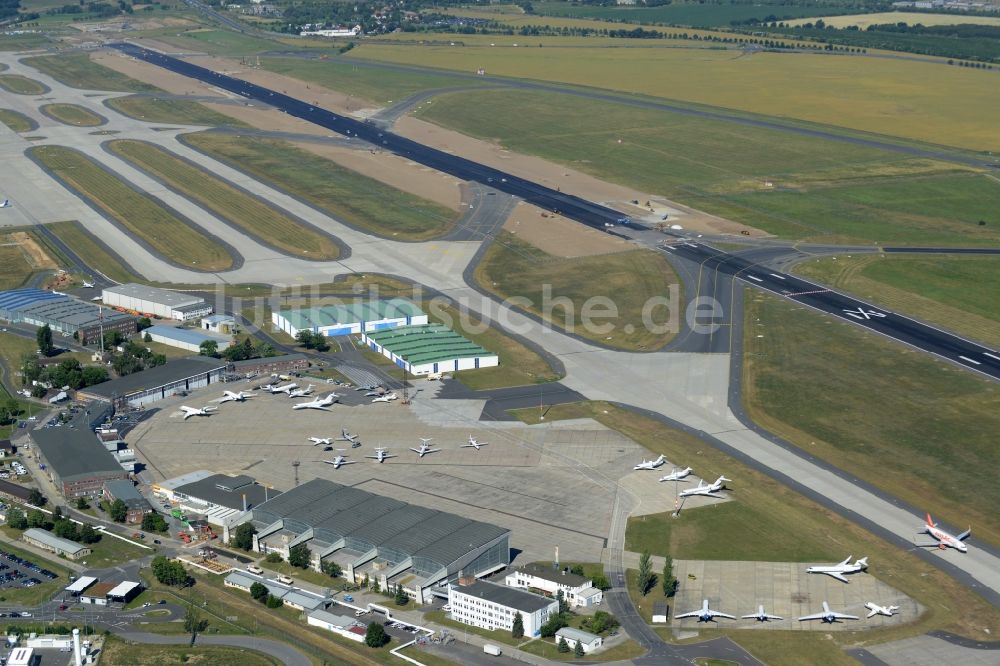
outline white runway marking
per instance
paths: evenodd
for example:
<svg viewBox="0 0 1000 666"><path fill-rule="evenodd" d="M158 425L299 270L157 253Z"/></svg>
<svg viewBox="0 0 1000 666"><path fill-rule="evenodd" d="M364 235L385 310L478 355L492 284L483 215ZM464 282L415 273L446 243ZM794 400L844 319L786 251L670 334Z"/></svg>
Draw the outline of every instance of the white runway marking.
<svg viewBox="0 0 1000 666"><path fill-rule="evenodd" d="M964 356L959 356L959 359L963 360L970 363L977 365L977 366L982 364L978 361L974 360Z"/></svg>
<svg viewBox="0 0 1000 666"><path fill-rule="evenodd" d="M759 282L763 282L763 280L753 275L747 275L746 277L749 279Z"/></svg>
<svg viewBox="0 0 1000 666"><path fill-rule="evenodd" d="M988 352L984 352L984 355L991 358L995 360L1000 360L1000 357Z"/></svg>
<svg viewBox="0 0 1000 666"><path fill-rule="evenodd" d="M787 279L783 276L778 274L772 273L769 274L769 275L778 279L784 280Z"/></svg>

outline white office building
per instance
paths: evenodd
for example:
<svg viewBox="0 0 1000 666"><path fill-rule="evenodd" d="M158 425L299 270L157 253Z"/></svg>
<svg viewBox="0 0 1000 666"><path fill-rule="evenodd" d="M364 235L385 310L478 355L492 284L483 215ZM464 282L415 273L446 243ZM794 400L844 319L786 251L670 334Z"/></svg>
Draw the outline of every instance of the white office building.
<svg viewBox="0 0 1000 666"><path fill-rule="evenodd" d="M451 619L462 623L487 629L508 631L512 629L515 616L520 613L524 629L524 636L535 637L539 635L541 626L545 624L551 616L558 613L558 601L522 590L479 580L468 585L449 586L449 603L451 607Z"/></svg>
<svg viewBox="0 0 1000 666"><path fill-rule="evenodd" d="M602 591L592 586L592 579L581 575L574 574L565 569L555 569L549 566L538 564L528 564L520 568L516 569L506 576L505 581L506 586L524 589L537 589L555 597L561 589L565 600L571 607L588 607L599 605L604 597Z"/></svg>

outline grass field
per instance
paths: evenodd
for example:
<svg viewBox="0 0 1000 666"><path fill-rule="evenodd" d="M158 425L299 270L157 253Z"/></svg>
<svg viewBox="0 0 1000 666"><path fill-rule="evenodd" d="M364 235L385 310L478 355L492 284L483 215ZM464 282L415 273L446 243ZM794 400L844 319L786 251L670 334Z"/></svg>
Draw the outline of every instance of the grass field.
<svg viewBox="0 0 1000 666"><path fill-rule="evenodd" d="M247 193L196 165L180 158L170 152L151 143L132 140L114 140L107 145L111 151L151 174L171 188L267 244L296 257L312 260L336 260L340 255L340 250L333 238L287 215L280 210Z"/></svg>
<svg viewBox="0 0 1000 666"><path fill-rule="evenodd" d="M995 306L995 295L1000 293L1000 266L994 257L943 255L934 257L890 254L886 255L862 255L814 259L796 265L794 271L802 276L852 293L861 298L896 312L916 317L995 347L1000 347L1000 311Z"/></svg>
<svg viewBox="0 0 1000 666"><path fill-rule="evenodd" d="M994 440L1000 425L1000 388L990 381L847 324L832 320L786 301L754 294L746 306L744 403L755 422L839 468L955 525L973 525L976 539L1000 545L1000 519L994 508L1000 503L1000 490L994 480L1000 454Z"/></svg>
<svg viewBox="0 0 1000 666"><path fill-rule="evenodd" d="M762 19L770 15L783 19L805 16L824 16L843 13L850 10L842 5L832 4L828 6L816 5L798 6L765 2L752 4L683 2L653 7L576 5L565 2L543 1L533 5L535 12L540 15L584 17L607 21L649 24L669 24L702 27L728 27L732 21L744 21L754 18ZM532 17L541 22L543 17Z"/></svg>
<svg viewBox="0 0 1000 666"><path fill-rule="evenodd" d="M416 113L418 117L499 144L513 151L536 155L645 192L663 194L688 205L760 228L781 237L831 242L876 242L900 244L1000 245L1000 183L975 171L940 162L906 157L880 149L707 119L635 108L617 104L523 91L483 91L442 96ZM774 188L764 188L763 181L772 181ZM475 112L489 107L490 115Z"/></svg>
<svg viewBox="0 0 1000 666"><path fill-rule="evenodd" d="M166 666L174 664L196 664L200 666L231 666L236 663L242 666L280 666L280 661L263 653L242 649L218 646L199 646L195 647L179 646L149 645L144 644L140 647L118 638L108 636L105 640L101 658L103 662L117 666Z"/></svg>
<svg viewBox="0 0 1000 666"><path fill-rule="evenodd" d="M10 74L0 74L0 88L10 93L26 95L37 95L45 93L48 89L42 83L20 75Z"/></svg>
<svg viewBox="0 0 1000 666"><path fill-rule="evenodd" d="M112 280L119 283L140 282L145 281L132 271L102 245L98 243L96 238L80 224L74 221L51 223L46 227L53 232L56 236L74 250L87 264Z"/></svg>
<svg viewBox="0 0 1000 666"><path fill-rule="evenodd" d="M746 521L778 526L771 536L793 532L799 545L778 544L779 539L772 539L773 555L769 555L762 539L750 527L737 525L735 516L721 519L714 515L720 508L701 508L682 512L671 532L671 551L676 558L703 556L714 559L751 560L757 558L779 562L781 556L793 554L795 547L804 558L806 551L818 553L864 552L881 564L874 573L882 580L919 601L928 611L914 623L875 633L864 632L867 639L886 640L921 634L933 628L948 628L965 635L994 636L1000 628L1000 611L944 573L909 552L900 550L804 497L687 434L604 402L553 406L546 415L546 421L589 416L631 438L656 454L662 453L671 461L689 462L701 475L710 477L725 472L733 481L733 497ZM756 652L758 636L769 636L774 632L732 631L725 633L741 644L746 635L748 647L767 664L829 663L814 658L812 632L793 632ZM722 526L741 535L710 545L700 534ZM835 632L828 640L836 649L856 643L858 636L849 632ZM643 612L648 612L660 587L639 602ZM681 540L678 535L696 537Z"/></svg>
<svg viewBox="0 0 1000 666"><path fill-rule="evenodd" d="M75 104L63 103L45 104L39 108L40 111L58 121L68 125L87 127L93 127L101 125L104 121L101 117L95 114L84 107Z"/></svg>
<svg viewBox="0 0 1000 666"><path fill-rule="evenodd" d="M989 110L1000 105L1000 87L990 85L992 72L967 68L953 68L907 59L846 57L820 54L762 53L747 57L736 51L696 49L602 48L572 47L548 50L536 48L460 48L447 46L409 47L380 42L364 44L351 51L351 57L469 72L483 66L492 75L544 80L628 92L784 118L790 118L975 150L999 150L1000 144ZM629 125L618 125L625 134Z"/></svg>
<svg viewBox="0 0 1000 666"><path fill-rule="evenodd" d="M105 101L106 106L127 116L149 122L191 125L245 127L245 123L210 109L199 103L187 100L140 96L136 95L109 99Z"/></svg>
<svg viewBox="0 0 1000 666"><path fill-rule="evenodd" d="M73 88L105 91L128 92L156 92L158 88L134 79L91 60L88 54L80 53L78 54L65 54L27 58L22 62L40 71Z"/></svg>
<svg viewBox="0 0 1000 666"><path fill-rule="evenodd" d="M12 289L23 285L35 270L32 263L28 259L19 245L0 244L0 289Z"/></svg>
<svg viewBox="0 0 1000 666"><path fill-rule="evenodd" d="M29 149L27 154L41 163L72 189L87 197L106 214L167 259L181 265L204 271L218 271L230 269L234 263L224 247L164 207L153 198L129 187L125 182L101 167L89 158L74 150L58 146L43 146Z"/></svg>
<svg viewBox="0 0 1000 666"><path fill-rule="evenodd" d="M11 529L4 526L0 530L3 537L0 541L0 548L41 566L56 574L57 578L50 581L46 579L43 583L29 588L0 588L0 603L9 606L18 605L26 607L33 607L48 600L55 592L69 584L69 572L66 568L51 560L26 551L17 546L17 542L20 536L20 531Z"/></svg>
<svg viewBox="0 0 1000 666"><path fill-rule="evenodd" d="M18 51L46 45L49 41L48 37L43 34L29 33L18 35L5 35L0 41L0 51Z"/></svg>
<svg viewBox="0 0 1000 666"><path fill-rule="evenodd" d="M565 653L560 653L554 640L540 638L520 647L523 651L546 659L561 662L592 662L607 663L625 661L642 656L646 651L635 641L626 639L618 644L594 654L588 655L582 658L576 657L572 651Z"/></svg>
<svg viewBox="0 0 1000 666"><path fill-rule="evenodd" d="M401 191L283 142L270 140L208 133L185 135L184 141L199 150L227 162L261 180L268 181L351 225L376 234L399 240L423 240L443 234L454 222L457 214L443 206Z"/></svg>
<svg viewBox="0 0 1000 666"><path fill-rule="evenodd" d="M27 116L19 112L7 109L0 109L0 123L4 124L15 132L26 132L35 128L36 124Z"/></svg>
<svg viewBox="0 0 1000 666"><path fill-rule="evenodd" d="M290 576L297 581L303 581L328 588L334 588L345 582L345 578L334 578L312 569L302 569L295 567L284 561L277 563L271 563L261 559L257 564L262 568Z"/></svg>
<svg viewBox="0 0 1000 666"><path fill-rule="evenodd" d="M492 326L482 331L482 322L469 312L461 313L456 307L435 302L430 306L429 317L432 321L446 324L468 339L486 349L497 353L500 362L497 367L455 372L454 377L471 389L478 390L542 383L559 380L559 376L542 356Z"/></svg>
<svg viewBox="0 0 1000 666"><path fill-rule="evenodd" d="M661 255L649 250L637 250L579 258L556 258L506 232L502 232L486 252L474 275L479 285L502 298L528 298L530 305L517 305L583 337L617 348L640 351L656 350L670 341L677 331L658 333L643 324L643 308L650 298L666 295L668 285L678 284L678 277ZM595 308L591 325L585 325L583 317L588 302ZM605 303L612 303L617 309L618 317L609 317L602 313L610 311ZM666 316L660 307L653 320L658 322ZM604 303L594 302L599 297Z"/></svg>
<svg viewBox="0 0 1000 666"><path fill-rule="evenodd" d="M993 26L1000 26L1000 17L994 15L954 14L935 14L911 12L898 12L894 11L834 16L823 19L826 25L837 28L843 28L854 25L864 31L871 25L906 23L912 25L920 24L927 26L970 24ZM816 20L808 18L785 21L790 26L796 26Z"/></svg>

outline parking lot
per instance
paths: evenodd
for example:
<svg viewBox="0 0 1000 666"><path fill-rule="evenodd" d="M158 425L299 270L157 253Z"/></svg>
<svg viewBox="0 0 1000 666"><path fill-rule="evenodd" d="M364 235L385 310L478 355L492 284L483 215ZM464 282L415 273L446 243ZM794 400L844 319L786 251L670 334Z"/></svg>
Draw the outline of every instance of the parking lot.
<svg viewBox="0 0 1000 666"><path fill-rule="evenodd" d="M5 550L0 550L0 589L6 588L31 587L58 578L56 574L28 560L23 559Z"/></svg>

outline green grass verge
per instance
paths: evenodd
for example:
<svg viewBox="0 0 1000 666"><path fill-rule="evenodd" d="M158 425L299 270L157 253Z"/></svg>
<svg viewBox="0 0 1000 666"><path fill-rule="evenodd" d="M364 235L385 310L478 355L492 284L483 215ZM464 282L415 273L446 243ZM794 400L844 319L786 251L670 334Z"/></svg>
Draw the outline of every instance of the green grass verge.
<svg viewBox="0 0 1000 666"><path fill-rule="evenodd" d="M975 538L1000 545L1000 515L993 509L1000 504L1000 489L995 482L995 471L1000 463L1000 450L996 445L996 434L1000 429L1000 387L986 379L846 323L832 320L784 300L752 293L746 307L744 404L755 422L835 466L955 525L974 525Z"/></svg>
<svg viewBox="0 0 1000 666"><path fill-rule="evenodd" d="M77 221L66 221L49 224L47 228L52 232L78 255L92 268L118 283L143 282L144 280L98 242L96 238Z"/></svg>
<svg viewBox="0 0 1000 666"><path fill-rule="evenodd" d="M474 274L479 285L502 298L526 298L531 304L515 303L521 307L579 335L603 344L632 351L648 351L660 348L672 339L677 330L660 333L643 324L643 308L652 298L666 295L670 285L678 284L677 276L661 254L650 250L634 250L603 255L572 258L556 258L508 233L502 232L487 251ZM584 325L583 313L593 306L592 325ZM658 322L666 318L662 307L653 312ZM609 317L608 303L617 309L617 317ZM563 303L567 298L572 303L568 309Z"/></svg>
<svg viewBox="0 0 1000 666"><path fill-rule="evenodd" d="M196 165L181 159L172 153L151 143L132 140L115 140L106 145L112 152L148 172L170 187L265 243L282 251L309 260L336 260L340 255L340 250L333 238L285 214L280 210L247 193Z"/></svg>
<svg viewBox="0 0 1000 666"><path fill-rule="evenodd" d="M49 169L67 186L86 197L111 218L148 244L155 252L180 265L204 271L222 271L233 267L233 260L224 247L164 207L152 197L131 188L128 184L81 153L61 146L43 146L28 149L28 154Z"/></svg>
<svg viewBox="0 0 1000 666"><path fill-rule="evenodd" d="M889 254L830 257L820 258L797 264L794 271L802 276L852 293L863 299L899 313L910 315L996 347L1000 345L1000 310L995 305L995 295L1000 293L1000 265L994 257L961 256L957 255L923 256Z"/></svg>
<svg viewBox="0 0 1000 666"><path fill-rule="evenodd" d="M263 181L268 181L345 222L366 231L399 240L425 240L439 235L448 230L456 219L457 214L443 206L399 190L340 166L330 161L280 141L206 133L186 135L183 139L195 148L229 163Z"/></svg>
<svg viewBox="0 0 1000 666"><path fill-rule="evenodd" d="M456 634L468 633L481 636L492 642L495 642L514 647L529 643L535 639L528 638L517 639L512 637L509 630L490 630L462 623L449 619L445 611L435 610L424 614L424 620L449 628Z"/></svg>
<svg viewBox="0 0 1000 666"><path fill-rule="evenodd" d="M632 640L626 639L611 647L594 654L586 655L582 658L576 657L573 651L562 653L558 652L558 645L553 641L540 638L520 647L520 650L549 660L560 662L577 662L582 663L593 662L606 663L630 660L642 656L646 652L639 644Z"/></svg>
<svg viewBox="0 0 1000 666"><path fill-rule="evenodd" d="M281 662L273 657L260 652L239 648L216 646L171 646L142 644L138 646L118 638L107 637L101 655L102 662L119 666L168 666L174 664L197 664L201 666L229 666L235 664L242 666L280 666ZM145 629L153 625L144 625Z"/></svg>
<svg viewBox="0 0 1000 666"><path fill-rule="evenodd" d="M101 125L104 121L101 117L95 114L84 107L74 104L60 103L42 105L39 109L43 113L56 120L65 124L73 126L92 127Z"/></svg>
<svg viewBox="0 0 1000 666"><path fill-rule="evenodd" d="M9 74L2 74L0 77L0 88L11 93L25 95L37 95L45 93L48 88L36 80L19 75Z"/></svg>
<svg viewBox="0 0 1000 666"><path fill-rule="evenodd" d="M328 588L339 588L340 584L344 583L346 579L340 578L334 578L312 569L302 569L294 567L287 562L271 563L262 559L257 564L261 567L278 573L287 575L298 581L303 581Z"/></svg>
<svg viewBox="0 0 1000 666"><path fill-rule="evenodd" d="M33 607L45 602L57 591L69 585L69 570L47 557L43 557L17 547L16 543L20 536L20 531L3 526L0 531L3 537L0 541L0 548L41 566L58 575L56 579L51 581L45 580L40 584L29 588L7 587L0 589L0 604Z"/></svg>
<svg viewBox="0 0 1000 666"><path fill-rule="evenodd" d="M202 104L188 100L134 95L109 99L104 104L110 108L124 115L149 122L191 125L245 127L246 123L208 108Z"/></svg>
<svg viewBox="0 0 1000 666"><path fill-rule="evenodd" d="M31 130L36 126L29 117L19 112L8 109L0 109L0 121L7 126L14 132L26 132Z"/></svg>
<svg viewBox="0 0 1000 666"><path fill-rule="evenodd" d="M0 289L12 289L23 285L31 276L36 271L19 245L0 245Z"/></svg>
<svg viewBox="0 0 1000 666"><path fill-rule="evenodd" d="M502 145L510 150L539 156L642 191L666 195L681 202L787 238L822 241L895 244L1000 245L1000 182L956 165L905 157L886 150L727 122L558 95L520 91L479 91L441 96L415 113L419 117ZM489 115L475 112L489 107ZM770 181L775 187L765 188L763 182Z"/></svg>
<svg viewBox="0 0 1000 666"><path fill-rule="evenodd" d="M93 90L123 92L155 92L160 89L152 85L139 81L93 61L87 53L77 53L34 57L23 59L23 63L51 76L62 83L73 88Z"/></svg>

